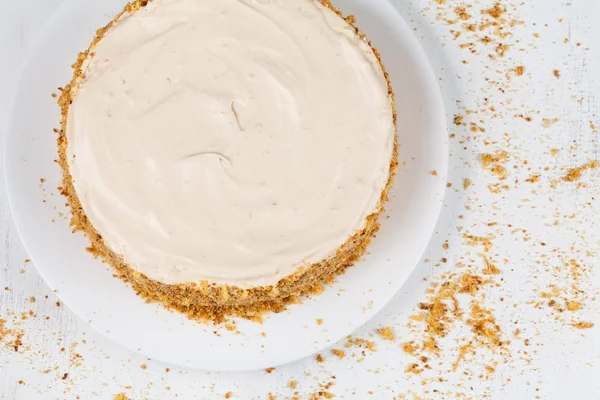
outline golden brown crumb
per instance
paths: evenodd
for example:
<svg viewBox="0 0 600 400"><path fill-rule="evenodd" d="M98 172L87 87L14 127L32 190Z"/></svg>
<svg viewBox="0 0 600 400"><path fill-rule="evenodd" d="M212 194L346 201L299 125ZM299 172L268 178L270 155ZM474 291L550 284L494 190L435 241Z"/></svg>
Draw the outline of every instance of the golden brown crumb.
<svg viewBox="0 0 600 400"><path fill-rule="evenodd" d="M403 344L403 349L406 353L411 355L415 355L417 350L418 350L418 346L413 342L415 341L411 341Z"/></svg>
<svg viewBox="0 0 600 400"><path fill-rule="evenodd" d="M316 359L316 361L320 363L324 362L324 359L322 355L321 354L317 354Z"/></svg>
<svg viewBox="0 0 600 400"><path fill-rule="evenodd" d="M551 127L551 126L559 121L559 119L557 118L549 119L551 118L543 118L543 127L546 128L546 129Z"/></svg>
<svg viewBox="0 0 600 400"><path fill-rule="evenodd" d="M460 125L464 118L463 116L455 116L454 120L454 124L456 125Z"/></svg>
<svg viewBox="0 0 600 400"><path fill-rule="evenodd" d="M229 392L225 394L225 398L227 399L231 398L233 394L232 392Z"/></svg>
<svg viewBox="0 0 600 400"><path fill-rule="evenodd" d="M501 18L505 11L506 11L501 5L498 1L493 7L484 11L486 15L487 14L496 19L497 19Z"/></svg>
<svg viewBox="0 0 600 400"><path fill-rule="evenodd" d="M492 246L491 237L487 237L477 236L465 233L464 235L463 233L463 239L465 239L466 244L470 245L471 246L476 246L480 245L484 246L484 249L486 253Z"/></svg>
<svg viewBox="0 0 600 400"><path fill-rule="evenodd" d="M561 75L559 70L557 69L556 68L553 72L554 75L557 79L560 78Z"/></svg>
<svg viewBox="0 0 600 400"><path fill-rule="evenodd" d="M347 337L347 342L345 343L345 347L348 348L354 347L365 348L373 352L377 351L376 350L374 342L360 338L354 338L350 336Z"/></svg>
<svg viewBox="0 0 600 400"><path fill-rule="evenodd" d="M388 340L393 341L395 338L395 336L391 328L390 327L387 327L383 328L377 329L377 332L383 337Z"/></svg>
<svg viewBox="0 0 600 400"><path fill-rule="evenodd" d="M563 177L563 180L569 182L575 181L581 177L581 168L573 168L575 169L570 169L566 176Z"/></svg>
<svg viewBox="0 0 600 400"><path fill-rule="evenodd" d="M407 367L406 372L409 373L415 374L419 374L423 371L419 368L419 365L415 363L412 363Z"/></svg>
<svg viewBox="0 0 600 400"><path fill-rule="evenodd" d="M460 347L459 352L459 354L453 366L453 372L456 372L461 360L463 359L467 352L471 347L471 344L467 344Z"/></svg>
<svg viewBox="0 0 600 400"><path fill-rule="evenodd" d="M521 332L521 331L520 329L516 329L514 333L515 338L516 337L520 337L519 336Z"/></svg>
<svg viewBox="0 0 600 400"><path fill-rule="evenodd" d="M516 69L516 75L518 76L522 76L524 72L524 67L522 66L517 66Z"/></svg>
<svg viewBox="0 0 600 400"><path fill-rule="evenodd" d="M433 176L437 176L437 172L436 170L432 170L431 172L430 170L430 174Z"/></svg>
<svg viewBox="0 0 600 400"><path fill-rule="evenodd" d="M568 173L564 176L563 176L562 180L566 182L572 182L578 180L581 176L582 172L588 169L594 169L598 167L599 163L597 160L593 160L588 163L576 168L569 169Z"/></svg>
<svg viewBox="0 0 600 400"><path fill-rule="evenodd" d="M492 184L488 185L488 190L492 193L497 194L501 193L501 190L505 187L503 187L498 184Z"/></svg>
<svg viewBox="0 0 600 400"><path fill-rule="evenodd" d="M471 186L472 182L469 178L465 178L463 184L463 189L465 190L469 188Z"/></svg>
<svg viewBox="0 0 600 400"><path fill-rule="evenodd" d="M140 367L140 368L145 370L147 368L146 364L142 364Z"/></svg>
<svg viewBox="0 0 600 400"><path fill-rule="evenodd" d="M500 180L506 179L508 175L506 168L502 165L508 160L508 153L504 151L498 151L493 154L485 153L481 154L481 158L484 169L489 170Z"/></svg>
<svg viewBox="0 0 600 400"><path fill-rule="evenodd" d="M131 400L123 393L118 394L114 395L114 400Z"/></svg>
<svg viewBox="0 0 600 400"><path fill-rule="evenodd" d="M594 325L594 323L590 322L576 322L578 323L574 323L573 326L578 329L589 329L593 327Z"/></svg>
<svg viewBox="0 0 600 400"><path fill-rule="evenodd" d="M484 168L489 168L494 164L503 163L506 161L508 157L508 153L504 151L497 151L497 152L493 154L487 153L483 153L481 154L481 158Z"/></svg>
<svg viewBox="0 0 600 400"><path fill-rule="evenodd" d="M454 8L454 11L458 18L459 18L462 20L467 20L471 18L471 15L466 12L466 8L461 6L458 6Z"/></svg>
<svg viewBox="0 0 600 400"><path fill-rule="evenodd" d="M277 369L274 367L269 367L271 368L267 368L266 367L265 372L269 374L273 372L273 371Z"/></svg>
<svg viewBox="0 0 600 400"><path fill-rule="evenodd" d="M490 261L485 255L484 257L484 262L486 267L483 271L484 274L491 275L495 275L500 273L500 270L493 264Z"/></svg>
<svg viewBox="0 0 600 400"><path fill-rule="evenodd" d="M540 177L540 175L538 174L534 174L525 180L527 181L525 182L533 183L538 182Z"/></svg>
<svg viewBox="0 0 600 400"><path fill-rule="evenodd" d="M581 303L580 303L576 301L567 301L566 303L568 311L577 311L581 309Z"/></svg>
<svg viewBox="0 0 600 400"><path fill-rule="evenodd" d="M322 325L323 321L324 320L320 318L319 317L316 321L318 325Z"/></svg>
<svg viewBox="0 0 600 400"><path fill-rule="evenodd" d="M295 389L297 386L297 381L295 380L293 380L289 382L289 386L291 389Z"/></svg>
<svg viewBox="0 0 600 400"><path fill-rule="evenodd" d="M337 349L332 349L331 352L335 355L340 358L344 358L345 356L345 352L343 350Z"/></svg>

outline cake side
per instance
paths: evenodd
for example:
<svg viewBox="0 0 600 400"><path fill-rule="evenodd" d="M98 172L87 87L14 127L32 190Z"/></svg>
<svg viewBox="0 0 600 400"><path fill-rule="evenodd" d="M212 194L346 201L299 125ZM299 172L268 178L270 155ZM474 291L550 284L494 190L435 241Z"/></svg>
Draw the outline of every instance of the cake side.
<svg viewBox="0 0 600 400"><path fill-rule="evenodd" d="M135 12L148 3L145 1L137 1L127 5L121 14L117 15L105 28L98 30L95 38L88 49L79 55L77 62L73 66L75 71L72 81L63 89L59 99L62 115L61 129L58 137L59 163L63 171L63 183L61 191L67 198L72 212L72 219L71 223L75 230L82 230L91 241L89 251L114 267L118 277L131 284L138 294L150 301L160 302L168 308L177 310L186 314L193 319L220 321L226 315L234 315L257 319L263 312L283 310L286 304L298 301L299 296L318 293L322 290L322 284L331 282L336 274L340 273L365 253L367 246L379 227L377 220L383 209L397 166L397 143L395 138L387 182L383 190L377 208L366 219L364 228L356 233L343 245L338 249L335 255L321 262L300 268L293 274L282 279L275 285L245 289L227 285L216 285L205 282L168 285L149 278L127 265L122 258L110 249L88 219L77 196L68 166L66 130L70 103L84 77L84 68L86 60L93 55L94 48L107 32L123 15ZM377 51L372 50L381 65L388 87L388 94L393 112L393 122L396 127L396 118L394 96L387 74ZM355 29L358 36L368 42L365 36L355 26L354 18L350 16L345 19ZM320 2L341 16L341 12L328 1Z"/></svg>

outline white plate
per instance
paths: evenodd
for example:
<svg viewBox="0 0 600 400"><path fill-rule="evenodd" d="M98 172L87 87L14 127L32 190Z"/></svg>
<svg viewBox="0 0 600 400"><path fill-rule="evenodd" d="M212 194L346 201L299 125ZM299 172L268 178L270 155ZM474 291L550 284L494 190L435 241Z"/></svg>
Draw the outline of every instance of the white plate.
<svg viewBox="0 0 600 400"><path fill-rule="evenodd" d="M11 208L21 237L33 261L45 279L65 304L97 330L124 346L148 357L177 365L207 370L232 371L266 368L297 360L324 349L354 331L385 306L407 279L425 250L439 214L445 189L448 152L444 110L436 81L425 55L407 24L386 0L339 0L335 3L347 14L355 14L358 24L380 51L396 92L399 112L400 166L388 209L391 218L382 218L382 229L369 249L371 253L320 295L290 307L288 311L268 317L262 325L246 321L236 322L241 334L237 335L224 329L204 326L153 304L146 304L126 285L114 277L107 266L91 258L85 250L88 243L82 234L73 235L65 219L58 217L59 212L66 213L65 199L57 194L61 173L54 160L57 156L54 128L59 126L59 110L50 94L70 80L72 64L78 52L88 47L96 28L101 27L122 8L124 0L67 0L53 17L30 55L15 95L5 150L5 171ZM431 170L437 170L438 177L431 177ZM317 318L323 319L323 325L316 324Z"/></svg>

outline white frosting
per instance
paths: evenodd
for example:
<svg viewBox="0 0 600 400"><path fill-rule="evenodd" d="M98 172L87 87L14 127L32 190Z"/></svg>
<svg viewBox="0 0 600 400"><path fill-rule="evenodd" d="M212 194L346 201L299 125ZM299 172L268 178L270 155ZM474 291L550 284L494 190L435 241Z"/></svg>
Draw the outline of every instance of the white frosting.
<svg viewBox="0 0 600 400"><path fill-rule="evenodd" d="M110 248L147 277L170 284L204 280L246 288L271 285L304 265L327 259L356 232L365 227L366 217L375 211L388 178L395 133L387 82L372 50L341 17L315 0L155 0L134 14L123 17L96 46L85 68L86 77L70 108L67 129L69 163L76 191L88 218Z"/></svg>

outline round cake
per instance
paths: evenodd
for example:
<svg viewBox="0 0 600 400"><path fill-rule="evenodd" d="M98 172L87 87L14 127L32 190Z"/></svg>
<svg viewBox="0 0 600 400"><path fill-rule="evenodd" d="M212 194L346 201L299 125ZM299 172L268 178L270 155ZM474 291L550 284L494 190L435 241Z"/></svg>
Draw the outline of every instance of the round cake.
<svg viewBox="0 0 600 400"><path fill-rule="evenodd" d="M63 117L58 143L64 178L62 189L72 209L72 224L91 239L90 251L111 265L141 296L187 314L190 318L220 321L226 314L254 318L267 311L278 311L307 294L315 293L363 254L378 228L377 218L382 211L396 168L396 121L393 92L378 53L354 24L354 17L345 17L326 0L156 0L132 2L106 27L99 30L89 49L79 55L72 81L62 91L59 102Z"/></svg>

